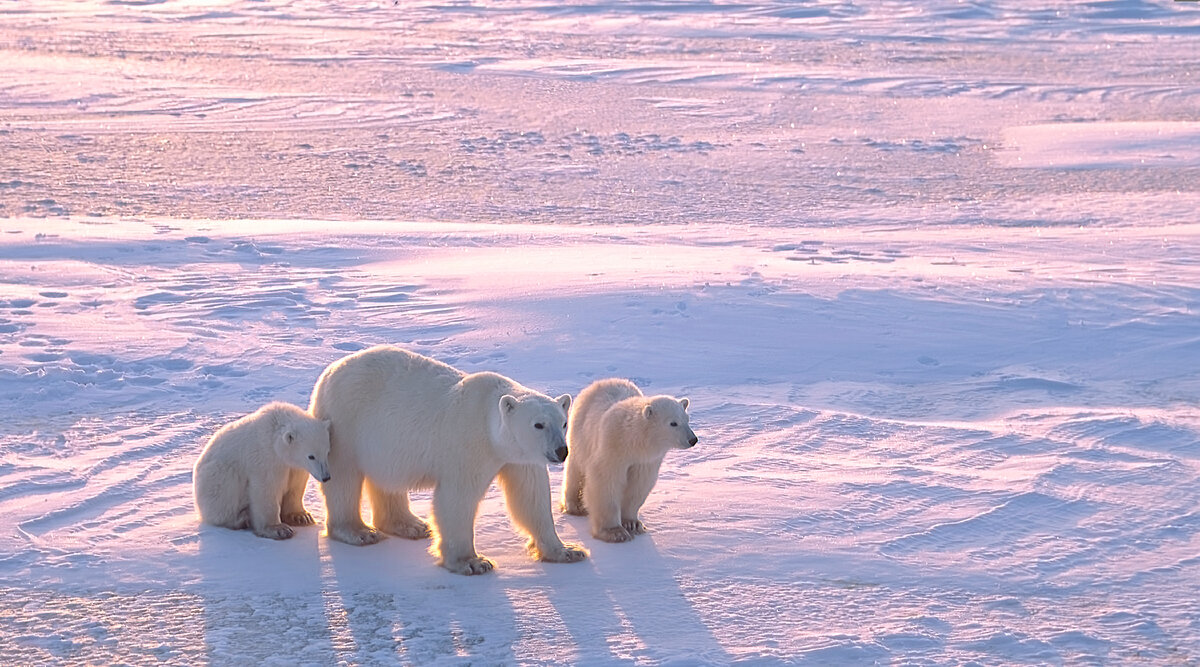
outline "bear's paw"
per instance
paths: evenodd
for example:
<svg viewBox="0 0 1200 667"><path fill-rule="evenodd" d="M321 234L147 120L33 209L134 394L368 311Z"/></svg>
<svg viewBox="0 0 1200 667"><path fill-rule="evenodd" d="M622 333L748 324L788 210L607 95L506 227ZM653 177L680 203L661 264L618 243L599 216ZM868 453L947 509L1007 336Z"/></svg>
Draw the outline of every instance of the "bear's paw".
<svg viewBox="0 0 1200 667"><path fill-rule="evenodd" d="M315 520L311 513L301 510L301 511L282 514L281 519L284 524L291 526L307 526L315 524Z"/></svg>
<svg viewBox="0 0 1200 667"><path fill-rule="evenodd" d="M633 539L633 535L628 530L622 526L614 526L597 530L593 535L595 538L606 542L615 543L627 542Z"/></svg>
<svg viewBox="0 0 1200 667"><path fill-rule="evenodd" d="M623 520L622 523L622 527L626 529L631 535L638 535L643 534L647 531L645 526L639 519Z"/></svg>
<svg viewBox="0 0 1200 667"><path fill-rule="evenodd" d="M495 565L493 561L481 555L475 555L475 556L444 565L447 569L454 573L468 576L488 573L494 569Z"/></svg>
<svg viewBox="0 0 1200 667"><path fill-rule="evenodd" d="M428 523L418 519L414 522L410 522L392 521L385 524L377 525L377 529L391 535L407 539L416 540L423 539L431 537L432 533Z"/></svg>
<svg viewBox="0 0 1200 667"><path fill-rule="evenodd" d="M576 501L569 501L560 505L562 512L569 515L578 516L586 516L588 513L582 502Z"/></svg>
<svg viewBox="0 0 1200 667"><path fill-rule="evenodd" d="M377 543L384 538L380 532L368 527L361 528L339 528L328 531L329 536L335 540L356 546L365 546Z"/></svg>
<svg viewBox="0 0 1200 667"><path fill-rule="evenodd" d="M587 551L582 545L572 544L564 544L558 549L545 551L537 549L535 545L531 542L528 546L529 551L535 558L543 562L564 563L570 563L579 562L585 560L589 555Z"/></svg>
<svg viewBox="0 0 1200 667"><path fill-rule="evenodd" d="M278 540L290 539L294 534L293 529L287 525L279 524L271 524L259 529L254 529L254 534L260 537Z"/></svg>

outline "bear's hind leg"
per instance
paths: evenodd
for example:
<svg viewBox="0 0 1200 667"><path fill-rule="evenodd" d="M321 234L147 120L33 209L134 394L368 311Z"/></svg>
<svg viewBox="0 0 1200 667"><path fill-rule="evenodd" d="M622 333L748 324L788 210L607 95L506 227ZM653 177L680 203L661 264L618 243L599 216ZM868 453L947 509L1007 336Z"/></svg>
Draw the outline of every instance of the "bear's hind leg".
<svg viewBox="0 0 1200 667"><path fill-rule="evenodd" d="M287 486L282 498L281 507L281 519L284 524L295 526L306 526L315 524L315 518L305 508L303 504L303 498L306 488L309 475L306 470L294 468L289 471Z"/></svg>
<svg viewBox="0 0 1200 667"><path fill-rule="evenodd" d="M293 529L280 521L280 504L286 482L286 473L280 479L274 479L269 475L252 480L249 485L250 503L249 509L251 528L256 536L279 540L291 538L294 534Z"/></svg>
<svg viewBox="0 0 1200 667"><path fill-rule="evenodd" d="M369 479L365 479L365 488L372 507L372 522L376 529L395 536L414 540L428 538L432 534L428 524L411 512L409 504L408 491L388 492L375 484Z"/></svg>
<svg viewBox="0 0 1200 667"><path fill-rule="evenodd" d="M246 479L236 467L222 464L200 465L195 472L194 497L197 512L202 522L212 525L236 530L249 528L249 498Z"/></svg>
<svg viewBox="0 0 1200 667"><path fill-rule="evenodd" d="M644 534L646 529L639 516L640 510L656 482L661 461L650 464L637 464L630 467L622 501L621 518L623 527L633 535Z"/></svg>

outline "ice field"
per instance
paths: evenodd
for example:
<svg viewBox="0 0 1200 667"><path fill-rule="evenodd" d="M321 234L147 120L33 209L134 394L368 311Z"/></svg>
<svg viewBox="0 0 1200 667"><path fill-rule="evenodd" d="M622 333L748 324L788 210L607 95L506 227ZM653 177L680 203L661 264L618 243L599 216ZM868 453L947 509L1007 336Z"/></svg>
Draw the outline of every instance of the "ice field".
<svg viewBox="0 0 1200 667"><path fill-rule="evenodd" d="M1196 664L1200 658L1200 114L1200 4L1159 0L910 2L350 2L346 0L18 0L0 5L0 462L0 643L10 664L1038 664ZM548 394L577 393L595 378L630 377L649 392L688 396L697 447L669 454L642 516L650 532L625 545L594 541L584 519L555 515L560 536L590 549L587 562L563 565L532 562L494 489L480 510L475 543L498 570L472 578L437 568L426 544L394 538L361 549L327 540L315 526L282 543L196 523L190 469L206 439L221 425L276 399L304 405L322 368L344 355L381 342L403 345L468 371L495 370ZM315 481L306 504L324 518Z"/></svg>

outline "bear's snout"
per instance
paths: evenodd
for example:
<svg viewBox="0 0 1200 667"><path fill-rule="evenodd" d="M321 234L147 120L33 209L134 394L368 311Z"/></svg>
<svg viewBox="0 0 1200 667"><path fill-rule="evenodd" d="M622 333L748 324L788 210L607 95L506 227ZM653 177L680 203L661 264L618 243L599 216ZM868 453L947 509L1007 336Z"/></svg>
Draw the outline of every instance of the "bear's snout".
<svg viewBox="0 0 1200 667"><path fill-rule="evenodd" d="M552 463L561 463L568 457L568 448L565 446L561 446L554 450L553 457L548 457Z"/></svg>
<svg viewBox="0 0 1200 667"><path fill-rule="evenodd" d="M689 447L691 446L695 446L698 442L698 438L694 435L693 434L690 438L689 436L688 443Z"/></svg>
<svg viewBox="0 0 1200 667"><path fill-rule="evenodd" d="M330 482L331 476L327 466L318 462L316 465L310 467L309 472L312 477L322 483Z"/></svg>

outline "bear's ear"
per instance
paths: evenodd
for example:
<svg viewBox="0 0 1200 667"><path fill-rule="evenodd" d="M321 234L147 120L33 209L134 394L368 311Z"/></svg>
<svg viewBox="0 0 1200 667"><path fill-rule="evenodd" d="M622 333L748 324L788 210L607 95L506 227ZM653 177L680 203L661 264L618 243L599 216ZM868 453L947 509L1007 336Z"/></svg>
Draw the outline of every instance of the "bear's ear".
<svg viewBox="0 0 1200 667"><path fill-rule="evenodd" d="M331 420L329 419L325 419L321 420L323 425L327 432L332 430L331 429Z"/></svg>
<svg viewBox="0 0 1200 667"><path fill-rule="evenodd" d="M648 404L643 407L643 416L647 419L651 418L653 414L652 406Z"/></svg>
<svg viewBox="0 0 1200 667"><path fill-rule="evenodd" d="M283 438L287 445L294 445L296 437L294 431L290 429L285 430L283 434Z"/></svg>
<svg viewBox="0 0 1200 667"><path fill-rule="evenodd" d="M685 397L681 399L680 398L679 402L683 409L685 410L688 408L689 404L689 399Z"/></svg>
<svg viewBox="0 0 1200 667"><path fill-rule="evenodd" d="M498 403L502 414L509 414L515 410L518 404L517 399L511 395L503 395Z"/></svg>
<svg viewBox="0 0 1200 667"><path fill-rule="evenodd" d="M572 397L568 394L563 394L555 399L565 413L569 411L572 401Z"/></svg>

